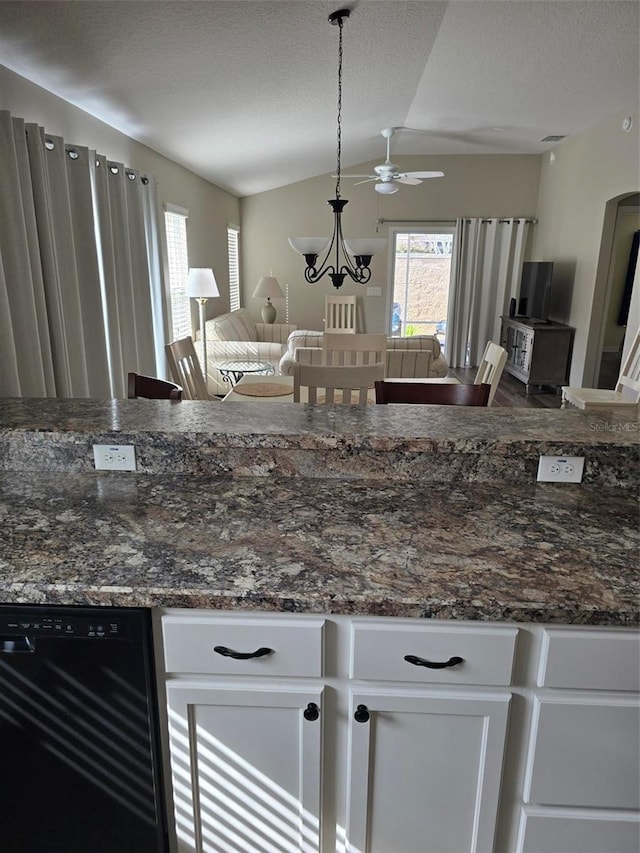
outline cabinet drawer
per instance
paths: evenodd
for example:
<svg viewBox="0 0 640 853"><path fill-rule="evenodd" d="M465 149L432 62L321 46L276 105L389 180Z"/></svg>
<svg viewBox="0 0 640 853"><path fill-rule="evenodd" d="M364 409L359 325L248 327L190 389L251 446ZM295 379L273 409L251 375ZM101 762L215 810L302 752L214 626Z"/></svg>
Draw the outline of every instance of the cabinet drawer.
<svg viewBox="0 0 640 853"><path fill-rule="evenodd" d="M617 812L589 812L557 814L540 812L531 814L523 812L521 816L520 833L516 853L599 853L636 853L640 847L640 825L637 815Z"/></svg>
<svg viewBox="0 0 640 853"><path fill-rule="evenodd" d="M352 625L350 673L351 678L425 683L507 685L511 682L515 645L518 632L516 628L487 627L482 629L439 625L403 625L363 621ZM440 668L432 668L405 660L405 655L438 664L449 662L453 658L463 658L461 663Z"/></svg>
<svg viewBox="0 0 640 853"><path fill-rule="evenodd" d="M632 697L591 697L568 693L535 698L530 751L525 782L525 802L538 805L612 809L637 809L640 798L640 708Z"/></svg>
<svg viewBox="0 0 640 853"><path fill-rule="evenodd" d="M235 675L254 675L320 677L323 673L323 634L324 620L301 620L294 618L253 619L249 617L216 617L207 615L200 617L162 616L162 629L165 666L166 672ZM253 657L238 659L215 652L216 647L245 655L252 654L259 650L270 649L268 653Z"/></svg>
<svg viewBox="0 0 640 853"><path fill-rule="evenodd" d="M539 687L551 687L595 690L640 691L640 635L637 631L619 632L601 629L596 631L545 629L543 639L538 681Z"/></svg>

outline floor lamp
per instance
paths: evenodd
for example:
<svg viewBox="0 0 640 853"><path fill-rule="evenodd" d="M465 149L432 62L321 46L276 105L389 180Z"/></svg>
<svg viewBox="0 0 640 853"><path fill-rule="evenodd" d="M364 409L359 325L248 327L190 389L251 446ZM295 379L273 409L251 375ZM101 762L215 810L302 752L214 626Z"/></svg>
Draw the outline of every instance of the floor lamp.
<svg viewBox="0 0 640 853"><path fill-rule="evenodd" d="M208 375L205 316L205 305L208 299L220 296L213 270L209 268L190 268L188 275L186 291L188 297L197 299L199 306L199 324L203 350L203 372L205 384L208 388Z"/></svg>

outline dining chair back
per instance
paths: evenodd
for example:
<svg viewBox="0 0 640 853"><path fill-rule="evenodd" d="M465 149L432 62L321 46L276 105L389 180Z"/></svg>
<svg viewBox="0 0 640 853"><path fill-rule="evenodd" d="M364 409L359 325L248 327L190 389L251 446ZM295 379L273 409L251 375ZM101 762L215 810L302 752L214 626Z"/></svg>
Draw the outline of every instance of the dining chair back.
<svg viewBox="0 0 640 853"><path fill-rule="evenodd" d="M356 366L329 366L298 363L294 364L294 402L301 402L301 388L307 388L308 403L325 402L329 404L337 403L352 404L353 394L357 395L357 405L362 406L367 405L369 392L373 389L378 380L382 380L384 376L384 363ZM319 395L318 391L324 391L324 396Z"/></svg>
<svg viewBox="0 0 640 853"><path fill-rule="evenodd" d="M327 295L325 298L325 327L323 331L341 334L356 334L356 319L357 297L354 295Z"/></svg>
<svg viewBox="0 0 640 853"><path fill-rule="evenodd" d="M331 366L359 366L380 363L384 363L386 358L387 338L385 334L345 334L325 332L323 336L323 344L322 363Z"/></svg>
<svg viewBox="0 0 640 853"><path fill-rule="evenodd" d="M486 383L490 385L491 389L487 405L491 406L501 377L507 360L507 350L490 340L487 344L475 377L474 382L475 385Z"/></svg>
<svg viewBox="0 0 640 853"><path fill-rule="evenodd" d="M139 374L132 372L128 372L128 390L127 397L130 399L140 398L155 399L166 399L180 401L182 397L183 390L180 385L157 378Z"/></svg>
<svg viewBox="0 0 640 853"><path fill-rule="evenodd" d="M478 384L436 384L424 382L375 381L376 404L397 403L424 404L467 406L486 407L488 403L491 387L488 383Z"/></svg>
<svg viewBox="0 0 640 853"><path fill-rule="evenodd" d="M194 345L192 337L188 336L166 345L165 349L171 374L175 381L182 386L185 398L192 400L211 400L206 388L205 382Z"/></svg>
<svg viewBox="0 0 640 853"><path fill-rule="evenodd" d="M637 408L640 404L640 329L638 329L619 375L614 389L596 389L566 386L562 386L562 408L566 407L567 402L583 410L596 410L617 407Z"/></svg>

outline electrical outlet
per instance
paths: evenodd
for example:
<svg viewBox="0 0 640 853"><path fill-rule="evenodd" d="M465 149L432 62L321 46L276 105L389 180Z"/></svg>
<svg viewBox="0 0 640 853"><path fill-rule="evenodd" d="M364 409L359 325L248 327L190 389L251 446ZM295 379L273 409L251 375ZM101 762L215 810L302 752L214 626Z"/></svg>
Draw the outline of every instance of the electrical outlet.
<svg viewBox="0 0 640 853"><path fill-rule="evenodd" d="M136 471L135 446L131 445L93 445L94 461L96 470L103 470Z"/></svg>
<svg viewBox="0 0 640 853"><path fill-rule="evenodd" d="M585 458L583 457L568 457L540 456L537 478L537 482L551 482L580 483L582 480Z"/></svg>

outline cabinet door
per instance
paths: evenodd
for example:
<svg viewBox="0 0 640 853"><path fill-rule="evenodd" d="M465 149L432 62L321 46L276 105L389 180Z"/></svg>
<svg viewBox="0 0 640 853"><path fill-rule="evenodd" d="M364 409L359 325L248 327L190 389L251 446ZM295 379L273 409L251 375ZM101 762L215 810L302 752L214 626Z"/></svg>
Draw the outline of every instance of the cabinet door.
<svg viewBox="0 0 640 853"><path fill-rule="evenodd" d="M271 685L253 689L227 685L209 685L201 683L171 682L167 685L171 763L176 829L179 853L244 853L267 850L295 853L315 853L319 848L319 825L321 793L321 744L322 718L306 719L304 712L312 702L321 710L322 690L280 689Z"/></svg>
<svg viewBox="0 0 640 853"><path fill-rule="evenodd" d="M640 712L636 697L615 697L608 695L587 696L568 693L559 693L535 698L529 756L525 781L524 802L540 805L596 808L637 809L640 798Z"/></svg>
<svg viewBox="0 0 640 853"><path fill-rule="evenodd" d="M467 693L456 695L393 691L389 692L352 692L348 775L347 836L349 853L483 853L489 853L493 848L510 694ZM352 718L360 705L360 718L368 715L368 720L359 722Z"/></svg>

